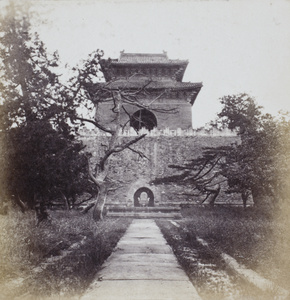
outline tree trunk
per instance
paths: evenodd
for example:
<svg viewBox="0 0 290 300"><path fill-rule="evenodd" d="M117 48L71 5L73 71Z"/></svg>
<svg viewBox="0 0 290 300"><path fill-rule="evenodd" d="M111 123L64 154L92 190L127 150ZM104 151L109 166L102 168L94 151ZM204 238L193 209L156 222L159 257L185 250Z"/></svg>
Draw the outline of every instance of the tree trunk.
<svg viewBox="0 0 290 300"><path fill-rule="evenodd" d="M91 204L87 206L82 212L84 214L85 214L96 204Z"/></svg>
<svg viewBox="0 0 290 300"><path fill-rule="evenodd" d="M68 199L64 194L65 193L60 192L61 194L62 199L63 199L65 204L66 210L69 210L70 208L69 204Z"/></svg>
<svg viewBox="0 0 290 300"><path fill-rule="evenodd" d="M210 206L214 206L215 201L220 192L220 188L221 189L219 184L216 185L211 188L209 188L205 187L205 190L211 193L209 197L209 198L208 202Z"/></svg>
<svg viewBox="0 0 290 300"><path fill-rule="evenodd" d="M75 204L77 200L76 197L77 196L73 193L71 197L71 199L72 207L75 208Z"/></svg>
<svg viewBox="0 0 290 300"><path fill-rule="evenodd" d="M104 207L106 200L108 191L105 183L104 183L100 185L100 187L99 192L97 197L97 201L94 207L93 214L93 219L96 221L102 220L103 219L103 215Z"/></svg>
<svg viewBox="0 0 290 300"><path fill-rule="evenodd" d="M254 205L256 207L261 208L263 206L264 202L264 197L261 191L257 188L253 188L251 189Z"/></svg>
<svg viewBox="0 0 290 300"><path fill-rule="evenodd" d="M25 204L21 199L19 195L18 195L15 197L16 201L16 202L19 206L23 214L24 213L26 213L24 212L28 209L27 208Z"/></svg>
<svg viewBox="0 0 290 300"><path fill-rule="evenodd" d="M241 195L243 203L244 210L245 208L246 210L247 201L250 194L251 193L247 190L245 191L243 191Z"/></svg>
<svg viewBox="0 0 290 300"><path fill-rule="evenodd" d="M49 217L46 206L46 202L44 198L44 196L40 196L40 200L38 197L37 199L35 194L35 208L37 220L37 226L41 223L45 221L49 220Z"/></svg>
<svg viewBox="0 0 290 300"><path fill-rule="evenodd" d="M112 135L109 141L108 149L105 152L104 156L100 160L95 169L97 176L95 177L91 172L90 167L88 168L90 177L93 181L98 187L98 192L97 201L94 207L93 214L93 218L96 222L103 219L103 213L108 191L107 185L105 181L108 173L108 168L106 167L110 159L112 154L117 153L125 149L127 147L121 148L116 146L118 139L119 135L119 131L121 127L120 122L120 114L122 107L122 98L119 92L115 92L113 97L115 105L114 107L114 111L116 114L115 120L115 124ZM142 136L138 138L139 140Z"/></svg>

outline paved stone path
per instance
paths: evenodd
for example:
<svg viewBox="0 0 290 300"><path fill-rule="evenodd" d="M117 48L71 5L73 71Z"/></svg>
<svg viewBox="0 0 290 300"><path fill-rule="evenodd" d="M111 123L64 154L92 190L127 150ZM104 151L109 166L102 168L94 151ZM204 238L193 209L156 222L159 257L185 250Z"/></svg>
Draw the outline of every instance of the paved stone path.
<svg viewBox="0 0 290 300"><path fill-rule="evenodd" d="M201 299L184 271L179 264L170 247L166 242L159 228L153 220L139 219L134 219L131 224L111 255L103 265L96 278L87 291L81 298L81 300L89 300L93 299L102 300L194 300Z"/></svg>

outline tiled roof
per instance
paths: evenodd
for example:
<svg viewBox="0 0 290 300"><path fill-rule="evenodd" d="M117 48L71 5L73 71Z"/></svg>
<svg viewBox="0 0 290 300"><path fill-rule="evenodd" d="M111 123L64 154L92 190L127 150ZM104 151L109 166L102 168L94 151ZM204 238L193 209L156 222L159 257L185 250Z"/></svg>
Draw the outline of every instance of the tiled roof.
<svg viewBox="0 0 290 300"><path fill-rule="evenodd" d="M100 83L92 85L90 90L92 94L101 88L109 90L114 90L118 89L125 90L132 90L130 91L138 90L144 88L149 92L162 92L164 91L169 94L172 93L186 93L185 97L189 97L192 106L198 94L202 87L203 86L201 82L197 83L186 82L166 81L154 81L150 82L142 81L131 81L119 80L107 83Z"/></svg>
<svg viewBox="0 0 290 300"><path fill-rule="evenodd" d="M150 62L148 63L157 62L167 62L168 60L168 58L166 54L165 53L161 54L155 54L137 53L125 53L121 52L119 62Z"/></svg>
<svg viewBox="0 0 290 300"><path fill-rule="evenodd" d="M127 53L121 52L119 60L112 60L112 64L186 64L189 62L186 60L177 60L179 59L174 60L168 59L166 52L158 54L140 53Z"/></svg>
<svg viewBox="0 0 290 300"><path fill-rule="evenodd" d="M139 89L145 86L146 86L146 89L164 89L183 90L189 90L195 88L199 88L203 87L201 82L197 83L186 82L168 81L153 81L149 83L147 80L147 82L143 81L134 81L119 80L108 83L101 83L97 85L100 86L106 87L109 89L119 88L122 89Z"/></svg>

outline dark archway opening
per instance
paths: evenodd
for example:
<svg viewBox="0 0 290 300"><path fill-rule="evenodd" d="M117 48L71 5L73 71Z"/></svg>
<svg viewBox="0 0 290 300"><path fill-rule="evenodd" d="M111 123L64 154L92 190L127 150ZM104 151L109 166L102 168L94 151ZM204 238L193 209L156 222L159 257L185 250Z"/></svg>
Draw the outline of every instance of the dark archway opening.
<svg viewBox="0 0 290 300"><path fill-rule="evenodd" d="M154 195L152 191L149 188L145 187L140 187L134 194L134 206L137 207L153 207L154 205Z"/></svg>
<svg viewBox="0 0 290 300"><path fill-rule="evenodd" d="M137 132L138 131L142 128L144 128L150 131L154 128L157 127L157 120L154 114L150 111L146 109L142 109L137 111L131 116L130 121L130 126L134 128Z"/></svg>

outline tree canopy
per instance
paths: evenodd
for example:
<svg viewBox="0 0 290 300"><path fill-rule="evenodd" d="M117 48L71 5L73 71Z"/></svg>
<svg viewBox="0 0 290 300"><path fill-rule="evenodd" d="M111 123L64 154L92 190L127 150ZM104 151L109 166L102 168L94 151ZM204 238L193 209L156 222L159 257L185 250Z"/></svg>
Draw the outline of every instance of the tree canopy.
<svg viewBox="0 0 290 300"><path fill-rule="evenodd" d="M179 171L179 174L163 178L157 178L154 182L158 184L175 182L179 184L183 184L191 185L193 189L206 193L208 188L220 181L227 180L227 193L240 193L245 205L249 196L252 195L255 206L262 207L273 208L289 197L289 185L288 181L290 172L290 147L289 143L290 139L290 127L289 116L275 118L269 114L262 114L262 107L258 106L253 98L246 94L240 94L226 96L220 99L223 107L216 121L212 122L212 126L222 129L228 128L234 131L240 140L228 146L203 148L205 149L197 159L193 159L189 164L177 166L169 166Z"/></svg>
<svg viewBox="0 0 290 300"><path fill-rule="evenodd" d="M58 65L59 60L57 52L49 56L43 43L36 34L31 33L29 14L29 8L22 7L11 1L6 9L6 14L1 17L0 34L0 73L1 77L0 86L0 123L1 145L1 158L3 169L1 177L1 188L5 191L7 198L12 196L22 203L34 208L37 201L49 201L50 197L60 194L70 198L73 193L80 193L80 187L84 188L87 184L84 180L87 169L86 156L80 151L84 148L81 142L77 140L70 118L75 108L70 106L66 96L68 92L66 87L59 83L59 76L54 70Z"/></svg>
<svg viewBox="0 0 290 300"><path fill-rule="evenodd" d="M281 186L282 181L281 172L279 161L281 156L286 156L282 149L282 145L283 141L289 139L285 130L290 124L280 119L276 119L269 114L263 114L260 106L257 105L254 99L245 94L222 97L221 102L224 106L216 123L227 127L236 130L242 141L233 145L225 157L225 163L221 165L221 174L227 178L230 192L239 192L245 195L251 193L255 206L272 206L278 204L281 196Z"/></svg>
<svg viewBox="0 0 290 300"><path fill-rule="evenodd" d="M132 146L143 138L145 134L125 140L120 135L120 131L132 120L132 116L126 111L125 104L135 106L140 110L148 109L138 101L139 97L148 93L145 82L143 87L135 91L124 88L112 88L105 84L99 84L101 71L101 60L104 54L102 50L94 51L82 65L74 68L75 74L66 84L61 83L59 75L54 70L59 61L58 54L49 55L37 34L31 34L28 13L10 2L6 15L2 18L0 42L1 72L1 132L5 147L2 147L2 158L7 170L3 178L6 189L17 195L30 203L35 203L31 196L43 198L58 191L62 194L76 194L76 189L71 186L81 180L89 177L98 193L94 215L96 219L101 219L110 181L108 175L111 156L128 149L143 157L141 152L135 150ZM107 145L102 145L103 153L91 167L90 157L81 151L83 145L75 139L78 129L85 123L93 124L98 130L108 135ZM103 115L99 107L105 103L115 116L112 125L102 121ZM128 120L122 121L120 115L125 112L128 116ZM84 167L84 157L89 165L85 174ZM21 178L25 178L23 184L19 184ZM80 114L81 109L85 109L86 113ZM29 171L29 176L24 177L24 173ZM78 186L87 186L83 184Z"/></svg>

